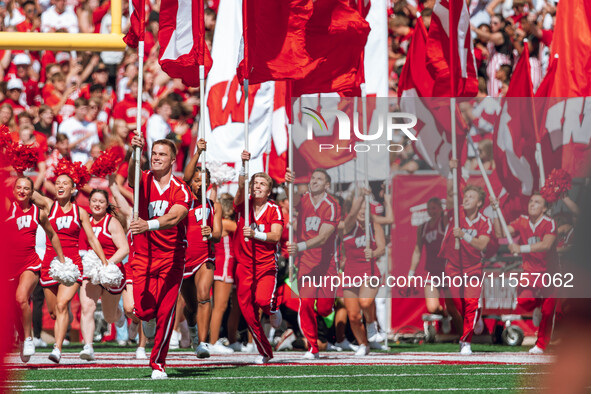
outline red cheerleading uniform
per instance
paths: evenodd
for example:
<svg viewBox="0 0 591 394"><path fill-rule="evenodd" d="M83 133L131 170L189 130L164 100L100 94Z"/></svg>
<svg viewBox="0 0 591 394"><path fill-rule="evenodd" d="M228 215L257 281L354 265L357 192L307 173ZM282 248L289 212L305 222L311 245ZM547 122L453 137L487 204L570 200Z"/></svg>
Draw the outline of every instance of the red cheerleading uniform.
<svg viewBox="0 0 591 394"><path fill-rule="evenodd" d="M133 237L131 231L132 230L128 230L126 236L129 247L129 254L127 258L127 262L123 265L125 272L124 271L125 280L125 284L128 285L133 285L133 271L131 267L133 265L131 264L133 257Z"/></svg>
<svg viewBox="0 0 591 394"><path fill-rule="evenodd" d="M17 235L13 239L18 244L10 244L13 251L13 255L15 259L14 263L19 264L17 271L19 276L24 270L29 270L35 273L39 273L42 263L35 249L37 228L39 227L39 209L34 203L26 213L22 210L19 204L13 201L9 213L10 215L5 222L9 229L15 228Z"/></svg>
<svg viewBox="0 0 591 394"><path fill-rule="evenodd" d="M343 241L343 246L346 259L344 269L344 275L351 278L358 277L362 278L366 275L370 277L380 276L380 272L377 266L376 259L366 260L364 251L366 247L366 234L364 226L356 222L354 230L350 233L344 236ZM373 250L376 249L376 244L373 232L373 228L370 227L370 237L369 248Z"/></svg>
<svg viewBox="0 0 591 394"><path fill-rule="evenodd" d="M215 258L216 262L214 274L214 280L221 281L227 283L234 283L234 257L232 253L232 239L231 235L227 235L221 238L220 242L216 243L214 247L215 251Z"/></svg>
<svg viewBox="0 0 591 394"><path fill-rule="evenodd" d="M443 218L441 217L433 224L427 222L423 224L420 235L426 252L425 269L426 272L434 275L440 275L444 272L445 266L445 259L437 256L441 248L445 233L443 226Z"/></svg>
<svg viewBox="0 0 591 394"><path fill-rule="evenodd" d="M182 280L185 262L186 236L186 220L182 220L175 226L169 229L147 231L141 234L134 235L133 240L134 255L131 264L133 279L134 312L141 320L148 321L156 317L156 333L150 359L150 368L164 371L165 362L175 317L176 302ZM188 209L191 198L190 192L184 182L175 176L171 176L169 184L161 188L151 171L142 171L139 195L139 217L145 221L166 215L174 205L179 205Z"/></svg>
<svg viewBox="0 0 591 394"><path fill-rule="evenodd" d="M114 243L108 228L111 220L118 220L108 213L99 221L96 223L91 215L90 222L94 233L102 248L107 260L111 258L116 253L118 249ZM121 262L116 265L122 272L124 277L119 288L105 288L110 294L120 294L124 289L126 284L124 264Z"/></svg>
<svg viewBox="0 0 591 394"><path fill-rule="evenodd" d="M187 234L188 246L186 250L185 263L183 278L189 278L195 274L204 263L210 263L215 264L215 255L213 243L209 240L203 241L203 237L201 233L201 229L203 225L202 214L203 211L202 206L196 199L193 199L189 207L189 212L187 216ZM206 225L213 229L214 215L214 205L212 201L207 198L206 213Z"/></svg>
<svg viewBox="0 0 591 394"><path fill-rule="evenodd" d="M69 212L64 213L61 206L55 201L50 210L49 221L53 229L57 233L63 252L64 256L70 258L74 264L78 265L81 275L78 280L81 285L83 278L83 267L81 258L79 252L79 239L81 230L80 215L80 208L76 203L72 203L72 207ZM51 262L56 255L49 239L47 239L45 256L42 264L40 282L43 287L52 287L59 283L48 274Z"/></svg>
<svg viewBox="0 0 591 394"><path fill-rule="evenodd" d="M260 354L269 357L273 357L272 348L265 334L259 318L259 308L267 315L277 310L275 289L277 282L277 262L279 251L279 242L273 243L252 239L245 241L242 230L245 226L244 213L244 203L234 207L237 214L237 230L234 234L233 241L236 263L235 277L237 296L240 308ZM251 228L261 232L269 232L274 223L283 225L283 219L281 209L277 204L268 200L257 216L254 212L254 199L250 199L250 220Z"/></svg>

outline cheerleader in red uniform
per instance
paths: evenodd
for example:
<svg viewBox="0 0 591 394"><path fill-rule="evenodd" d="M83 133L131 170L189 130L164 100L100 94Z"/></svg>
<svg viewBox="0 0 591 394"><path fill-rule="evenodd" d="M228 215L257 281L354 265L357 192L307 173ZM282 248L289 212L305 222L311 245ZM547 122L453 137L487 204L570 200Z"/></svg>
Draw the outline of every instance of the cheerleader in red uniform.
<svg viewBox="0 0 591 394"><path fill-rule="evenodd" d="M64 263L64 257L59 239L49 223L47 214L32 203L32 197L34 190L34 184L30 178L22 176L16 180L13 190L14 200L7 209L9 216L4 223L7 228L17 234L15 241L19 243L12 246L17 258L20 273L16 293L16 300L20 308L22 323L22 330L18 327L21 344L20 356L23 362L28 362L30 358L36 352L31 333L32 313L29 300L39 280L42 262L36 252L35 248L37 227L43 227L59 260Z"/></svg>
<svg viewBox="0 0 591 394"><path fill-rule="evenodd" d="M106 323L116 323L121 328L125 323L125 315L118 306L121 295L125 287L125 274L120 286L116 288L108 288L98 284L93 284L89 279L85 278L80 289L81 316L80 321L82 335L84 339L84 347L80 354L81 359L89 361L94 360L93 340L95 328L94 312L99 298L101 298L102 311ZM90 210L91 214L90 221L94 233L102 247L108 262L117 265L124 275L125 270L122 263L129 253L129 248L124 229L113 206L108 203L108 194L105 190L94 189L89 196Z"/></svg>
<svg viewBox="0 0 591 394"><path fill-rule="evenodd" d="M81 274L77 282L72 287L61 284L49 275L50 264L56 253L50 242L48 242L45 256L42 264L40 282L44 289L45 297L50 315L55 321L55 345L48 359L56 363L60 363L62 345L67 329L69 319L68 312L68 305L80 287L83 279L82 275L83 269L82 262L79 252L79 241L80 231L84 231L88 239L89 244L104 265L107 265L103 249L93 232L88 213L73 202L76 185L73 179L67 174L62 174L57 177L55 184L57 199L54 201L37 193L34 194L34 203L44 210L49 217L50 224L58 236L65 256L71 259L78 267Z"/></svg>
<svg viewBox="0 0 591 394"><path fill-rule="evenodd" d="M202 169L196 167L201 152L205 150L205 141L201 138L197 144L198 150L187 165L184 174L184 180L190 187L193 194L187 217L187 240L188 244L185 256L185 265L181 293L185 302L184 314L187 321L197 357L202 358L210 357L210 345L207 341L211 314L211 290L213 283L215 260L214 244L220 241L222 230L221 206L206 198L205 204L206 218L203 217L202 187L208 188L210 181L210 173L206 168L206 185L202 185Z"/></svg>
<svg viewBox="0 0 591 394"><path fill-rule="evenodd" d="M364 197L358 197L353 202L351 210L345 219L343 245L345 256L343 291L344 300L352 330L359 344L355 356L364 356L369 354L370 348L368 340L368 334L362 320L362 311L367 327L376 327L375 298L379 289L377 284L380 280L380 272L375 261L385 253L385 237L383 227L370 220L370 227L369 242L366 242L365 219L365 210L363 206ZM351 284L346 282L351 278Z"/></svg>

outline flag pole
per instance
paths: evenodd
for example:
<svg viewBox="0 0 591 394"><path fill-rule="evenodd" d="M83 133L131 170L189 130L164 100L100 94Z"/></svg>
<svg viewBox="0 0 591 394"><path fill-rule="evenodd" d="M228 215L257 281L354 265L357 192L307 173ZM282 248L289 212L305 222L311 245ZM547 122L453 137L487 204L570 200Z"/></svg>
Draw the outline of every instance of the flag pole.
<svg viewBox="0 0 591 394"><path fill-rule="evenodd" d="M206 151L202 151L200 159L201 159L201 192L202 214L202 226L205 226L207 222L207 212L206 208L207 202L206 167ZM205 84L205 68L204 64L200 64L199 67L200 89L200 119L199 130L200 138L205 139L205 123L203 118L205 102L204 96ZM203 241L207 241L207 237L203 237Z"/></svg>
<svg viewBox="0 0 591 394"><path fill-rule="evenodd" d="M370 223L370 199L368 194L365 194L365 224L365 249L369 248L371 244L370 241L371 224ZM361 92L362 110L363 134L368 135L367 124L367 104L366 87L365 83L360 84ZM369 180L368 176L369 166L369 157L366 151L364 154L364 184L365 188L369 190Z"/></svg>
<svg viewBox="0 0 591 394"><path fill-rule="evenodd" d="M141 129L143 85L144 48L145 28L145 4L142 0L138 13L140 21L140 39L138 43L138 89L136 115L136 135L141 136ZM134 151L134 191L133 214L133 219L136 220L139 218L139 189L141 157L141 148L136 147Z"/></svg>
<svg viewBox="0 0 591 394"><path fill-rule="evenodd" d="M249 147L249 84L248 79L244 79L244 97L245 95L244 104L244 148L248 153ZM249 205L249 159L244 163L245 173L245 199L244 203L245 207L245 226L250 226ZM249 242L248 238L245 238L245 242Z"/></svg>
<svg viewBox="0 0 591 394"><path fill-rule="evenodd" d="M450 104L451 117L452 159L457 162L457 147L456 124L456 114L455 110L456 106L456 86L454 78L455 66L455 55L454 50L455 46L452 37L452 31L451 26L455 26L453 22L454 14L453 10L454 0L450 0L449 3L449 25L450 27L448 35L450 42L449 48L450 50L450 62L449 66L450 72L450 89L451 93ZM460 227L459 217L458 181L458 171L459 163L452 169L453 191L454 219L454 227ZM455 250L460 250L460 242L457 237L455 240Z"/></svg>
<svg viewBox="0 0 591 394"><path fill-rule="evenodd" d="M288 203L289 217L288 240L290 245L293 245L294 239L293 229L294 225L293 209L294 185L292 181L288 185ZM288 166L292 172L294 171L293 166L293 147L292 130L292 126L288 119L288 162ZM289 253L289 281L293 289L294 262L294 256Z"/></svg>

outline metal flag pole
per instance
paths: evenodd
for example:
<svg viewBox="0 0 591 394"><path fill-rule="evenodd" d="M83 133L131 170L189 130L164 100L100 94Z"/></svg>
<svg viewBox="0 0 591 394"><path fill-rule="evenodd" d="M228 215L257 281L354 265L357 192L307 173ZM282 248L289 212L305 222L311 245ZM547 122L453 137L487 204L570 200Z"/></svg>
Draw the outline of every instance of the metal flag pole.
<svg viewBox="0 0 591 394"><path fill-rule="evenodd" d="M248 79L244 79L244 93L245 97L244 102L245 102L244 109L244 148L247 152L249 149L249 85ZM245 226L250 226L249 205L249 159L244 163L245 173L245 198L244 202L245 208ZM245 238L245 242L249 242L248 238Z"/></svg>
<svg viewBox="0 0 591 394"><path fill-rule="evenodd" d="M206 151L201 152L201 192L202 214L202 226L205 226L207 222L207 196L206 173ZM199 66L200 90L200 114L199 137L205 139L205 122L203 117L205 104L204 94L205 86L205 66L201 63ZM207 237L203 237L203 241L207 241Z"/></svg>
<svg viewBox="0 0 591 394"><path fill-rule="evenodd" d="M293 205L294 189L294 185L292 181L288 185L289 220L288 237L289 244L293 245L294 240L294 236L293 232L294 222L293 212L294 208ZM293 173L293 147L292 128L291 123L288 123L288 166ZM290 254L289 257L289 281L293 289L294 262L294 256Z"/></svg>
<svg viewBox="0 0 591 394"><path fill-rule="evenodd" d="M365 194L365 224L364 222L365 230L365 249L369 248L371 244L370 241L371 226L370 221L370 198L369 194ZM366 87L365 83L360 84L361 90L362 110L363 134L366 135L368 134L367 120L367 102ZM364 184L365 188L369 190L369 156L368 152L364 152Z"/></svg>
<svg viewBox="0 0 591 394"><path fill-rule="evenodd" d="M142 107L143 102L142 98L143 94L143 77L144 55L144 42L143 38L144 34L142 30L140 33L142 40L138 42L138 57L139 61L138 68L138 89L136 123L136 135L141 136L141 129ZM141 148L136 147L134 151L135 168L134 179L134 191L133 214L133 219L136 220L139 218L139 186L140 176ZM142 1L142 10L138 10L140 17L145 19L143 10L145 6ZM143 20L140 26L144 25Z"/></svg>

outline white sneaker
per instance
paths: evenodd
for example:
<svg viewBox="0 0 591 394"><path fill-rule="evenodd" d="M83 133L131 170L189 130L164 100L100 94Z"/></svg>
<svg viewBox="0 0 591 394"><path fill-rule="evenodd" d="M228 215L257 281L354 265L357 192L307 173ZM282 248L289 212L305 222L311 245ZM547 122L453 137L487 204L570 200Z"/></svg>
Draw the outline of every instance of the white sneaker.
<svg viewBox="0 0 591 394"><path fill-rule="evenodd" d="M366 325L367 335L368 341L371 342L379 342L378 338L379 332L378 334L377 320L373 322Z"/></svg>
<svg viewBox="0 0 591 394"><path fill-rule="evenodd" d="M254 343L249 343L243 348L242 352L249 353L253 353L258 351L255 346Z"/></svg>
<svg viewBox="0 0 591 394"><path fill-rule="evenodd" d="M443 333L445 334L449 334L451 331L451 316L445 316L441 321L441 328Z"/></svg>
<svg viewBox="0 0 591 394"><path fill-rule="evenodd" d="M533 310L532 319L533 324L535 327L539 327L542 319L542 314L541 307L537 307Z"/></svg>
<svg viewBox="0 0 591 394"><path fill-rule="evenodd" d="M129 340L135 340L138 334L139 324L135 322L132 320L128 327L128 336Z"/></svg>
<svg viewBox="0 0 591 394"><path fill-rule="evenodd" d="M127 346L127 340L117 340L118 345L121 346Z"/></svg>
<svg viewBox="0 0 591 394"><path fill-rule="evenodd" d="M531 354L544 354L545 351L536 345L530 349L529 352Z"/></svg>
<svg viewBox="0 0 591 394"><path fill-rule="evenodd" d="M384 343L380 342L369 342L369 347L370 349L381 350L387 351L388 349L388 348Z"/></svg>
<svg viewBox="0 0 591 394"><path fill-rule="evenodd" d="M48 346L49 345L40 338L35 338L37 337L33 338L33 342L36 348L47 348Z"/></svg>
<svg viewBox="0 0 591 394"><path fill-rule="evenodd" d="M370 347L367 346L362 344L361 346L360 344L354 355L357 357L362 357L367 356L370 352Z"/></svg>
<svg viewBox="0 0 591 394"><path fill-rule="evenodd" d="M341 352L343 349L329 342L328 341L326 350L328 351L332 351Z"/></svg>
<svg viewBox="0 0 591 394"><path fill-rule="evenodd" d="M173 330L170 341L169 345L169 349L179 349L180 345L180 337L181 335L179 331Z"/></svg>
<svg viewBox="0 0 591 394"><path fill-rule="evenodd" d="M293 342L294 342L296 338L295 334L292 329L287 329L282 335L277 343L276 342L275 349L276 351L287 350L292 350L293 348Z"/></svg>
<svg viewBox="0 0 591 394"><path fill-rule="evenodd" d="M22 349L23 356L27 356L29 357L35 354L35 345L32 337L27 337L23 343L23 351Z"/></svg>
<svg viewBox="0 0 591 394"><path fill-rule="evenodd" d="M468 342L466 342L460 341L460 354L463 355L472 355L471 344Z"/></svg>
<svg viewBox="0 0 591 394"><path fill-rule="evenodd" d="M474 334L476 335L480 335L483 333L484 329L484 323L482 317L481 315L474 326Z"/></svg>
<svg viewBox="0 0 591 394"><path fill-rule="evenodd" d="M93 346L92 344L85 344L82 351L80 352L79 356L82 360L91 361L95 360Z"/></svg>
<svg viewBox="0 0 591 394"><path fill-rule="evenodd" d="M269 319L271 326L272 327L276 329L279 328L282 322L282 315L280 310L279 309L273 313L270 314Z"/></svg>
<svg viewBox="0 0 591 394"><path fill-rule="evenodd" d="M208 349L208 344L204 342L201 342L197 347L195 350L195 353L198 358L209 358L210 356L209 347Z"/></svg>
<svg viewBox="0 0 591 394"><path fill-rule="evenodd" d="M234 353L234 349L224 346L220 339L214 344L207 344L208 349L210 354L215 355L219 355L230 354Z"/></svg>
<svg viewBox="0 0 591 394"><path fill-rule="evenodd" d="M142 326L144 334L148 339L152 339L155 337L156 329L156 320L155 318L148 321L142 321Z"/></svg>
<svg viewBox="0 0 591 394"><path fill-rule="evenodd" d="M136 349L136 353L135 358L138 360L144 360L148 358L144 347L139 347Z"/></svg>
<svg viewBox="0 0 591 394"><path fill-rule="evenodd" d="M127 322L127 318L124 312L119 308L119 309L121 312L121 313L120 317L116 323L115 322L116 327L120 328L124 327L126 322Z"/></svg>
<svg viewBox="0 0 591 394"><path fill-rule="evenodd" d="M271 359L271 357L264 356L260 355L261 356L257 356L254 360L254 363L257 364L268 364Z"/></svg>
<svg viewBox="0 0 591 394"><path fill-rule="evenodd" d="M348 339L345 338L342 342L337 342L335 345L345 351L357 351L359 347L358 345L355 345L349 342Z"/></svg>
<svg viewBox="0 0 591 394"><path fill-rule="evenodd" d="M167 376L166 372L155 369L152 371L151 378L155 380L160 379L166 379L168 378L168 374Z"/></svg>
<svg viewBox="0 0 591 394"><path fill-rule="evenodd" d="M313 353L309 350L304 354L303 359L310 360L314 360L319 359L319 352Z"/></svg>
<svg viewBox="0 0 591 394"><path fill-rule="evenodd" d="M20 358L23 363L27 363L30 359L30 356L28 356L24 355L24 342L20 342L19 347L20 348L19 353Z"/></svg>
<svg viewBox="0 0 591 394"><path fill-rule="evenodd" d="M246 348L243 344L243 343L237 341L229 345L229 349L230 348L235 352L241 352L245 351L245 347Z"/></svg>
<svg viewBox="0 0 591 394"><path fill-rule="evenodd" d="M70 340L66 339L64 339L62 343L62 346L69 346L70 344Z"/></svg>
<svg viewBox="0 0 591 394"><path fill-rule="evenodd" d="M57 364L59 364L61 357L61 352L54 344L54 347L48 358L52 361Z"/></svg>

